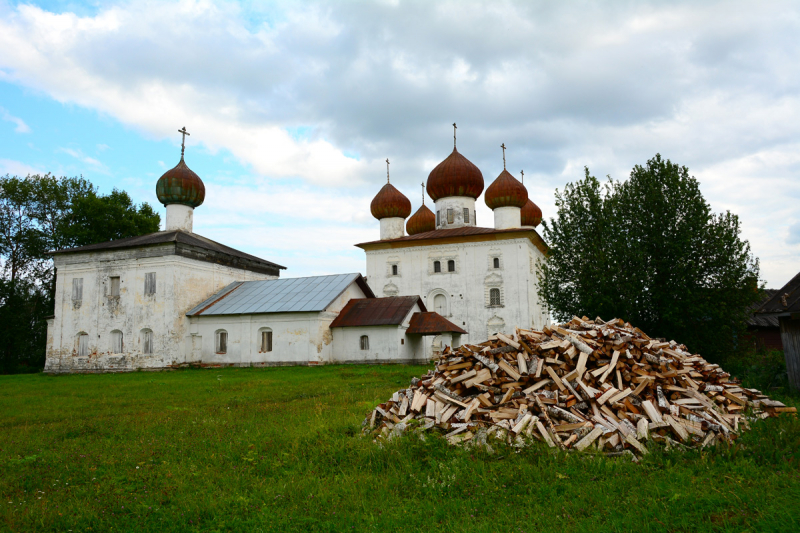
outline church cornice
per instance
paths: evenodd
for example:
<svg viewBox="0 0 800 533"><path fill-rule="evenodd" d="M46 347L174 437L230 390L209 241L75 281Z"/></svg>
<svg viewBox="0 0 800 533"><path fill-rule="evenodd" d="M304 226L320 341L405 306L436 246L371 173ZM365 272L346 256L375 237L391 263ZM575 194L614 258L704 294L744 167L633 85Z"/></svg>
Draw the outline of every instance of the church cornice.
<svg viewBox="0 0 800 533"><path fill-rule="evenodd" d="M363 243L354 245L368 252L387 251L405 248L424 248L453 245L458 245L472 247L484 245L488 243L507 241L525 241L529 242L546 256L550 250L534 229L521 231L517 230L510 232L501 232L470 235L448 236L415 240L388 240Z"/></svg>

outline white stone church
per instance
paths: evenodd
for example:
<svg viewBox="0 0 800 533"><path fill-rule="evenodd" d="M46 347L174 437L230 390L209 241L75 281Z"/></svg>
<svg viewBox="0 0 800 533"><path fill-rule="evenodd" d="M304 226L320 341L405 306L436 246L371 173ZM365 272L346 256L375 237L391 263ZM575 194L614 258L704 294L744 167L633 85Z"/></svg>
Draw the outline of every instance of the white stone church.
<svg viewBox="0 0 800 533"><path fill-rule="evenodd" d="M48 320L46 372L95 372L169 368L188 363L233 366L310 365L336 363L425 362L446 345L484 341L491 333L512 331L515 326L540 329L549 319L536 294L536 268L547 247L534 228L541 222L541 210L529 199L524 185L505 170L487 188L483 198L494 214L494 228L477 226L475 204L485 188L482 172L456 149L429 173L426 191L435 204L435 214L423 204L412 217L410 201L387 181L371 203L371 212L380 222L380 239L355 245L366 251L366 277L353 273L296 278L279 277L284 267L221 244L192 232L194 210L205 201L204 183L185 163L183 146L180 162L157 181L158 200L166 206L166 229L157 233L53 252L57 277L54 315Z"/></svg>

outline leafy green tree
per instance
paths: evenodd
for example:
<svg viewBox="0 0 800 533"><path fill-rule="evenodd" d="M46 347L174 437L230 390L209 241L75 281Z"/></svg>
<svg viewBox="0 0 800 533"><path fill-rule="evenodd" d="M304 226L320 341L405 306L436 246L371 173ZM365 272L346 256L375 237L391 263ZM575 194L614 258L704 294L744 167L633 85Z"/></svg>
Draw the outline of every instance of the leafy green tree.
<svg viewBox="0 0 800 533"><path fill-rule="evenodd" d="M628 181L602 184L586 170L584 179L566 186L563 192L556 191L557 216L544 224L544 236L551 250L540 271L539 293L557 319L568 319L574 315L605 318L619 317L639 327L652 336L674 339L707 356L719 358L735 349L737 335L744 330L749 305L758 299L759 263L751 253L749 243L740 239L740 222L733 213L714 214L700 191L699 184L686 168L663 159L658 154L644 166L635 165Z"/></svg>
<svg viewBox="0 0 800 533"><path fill-rule="evenodd" d="M159 231L160 217L149 204L144 203L139 206L133 203L127 192L115 189L108 195L98 195L94 190L73 199L71 212L61 221L60 234L70 246L81 246L155 232Z"/></svg>
<svg viewBox="0 0 800 533"><path fill-rule="evenodd" d="M23 178L8 175L0 177L0 285L0 339L3 343L0 353L0 365L9 371L22 362L41 366L43 362L46 330L45 317L52 313L55 289L55 272L49 251L139 235L159 231L160 217L149 204L135 205L126 192L115 189L108 195L101 195L91 183L83 178L60 178L47 174Z"/></svg>

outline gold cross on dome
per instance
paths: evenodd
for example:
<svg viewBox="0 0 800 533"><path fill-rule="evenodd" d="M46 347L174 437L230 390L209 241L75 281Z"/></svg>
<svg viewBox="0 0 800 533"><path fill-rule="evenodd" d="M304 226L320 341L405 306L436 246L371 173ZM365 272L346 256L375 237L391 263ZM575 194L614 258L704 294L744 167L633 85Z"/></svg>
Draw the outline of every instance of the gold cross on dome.
<svg viewBox="0 0 800 533"><path fill-rule="evenodd" d="M389 172L389 167L390 163L388 158L386 159L387 169L387 183L391 182L390 181Z"/></svg>
<svg viewBox="0 0 800 533"><path fill-rule="evenodd" d="M503 151L503 155L504 171L506 168L506 163L505 152L506 148L504 142L501 146L501 147Z"/></svg>
<svg viewBox="0 0 800 533"><path fill-rule="evenodd" d="M178 132L182 133L181 157L183 159L185 148L185 136L191 134L186 130L185 125L182 129L178 130Z"/></svg>
<svg viewBox="0 0 800 533"><path fill-rule="evenodd" d="M454 131L454 150L456 147L456 134L457 126L455 122L453 123Z"/></svg>

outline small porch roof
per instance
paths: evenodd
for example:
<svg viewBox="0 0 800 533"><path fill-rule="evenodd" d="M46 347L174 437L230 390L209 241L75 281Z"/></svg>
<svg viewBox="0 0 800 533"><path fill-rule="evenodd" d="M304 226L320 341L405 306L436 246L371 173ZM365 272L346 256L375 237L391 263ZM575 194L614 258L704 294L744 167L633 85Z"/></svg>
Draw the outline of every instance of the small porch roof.
<svg viewBox="0 0 800 533"><path fill-rule="evenodd" d="M454 324L442 316L435 312L417 312L412 315L409 326L406 332L408 334L433 335L438 335L444 333L467 334L468 332Z"/></svg>

